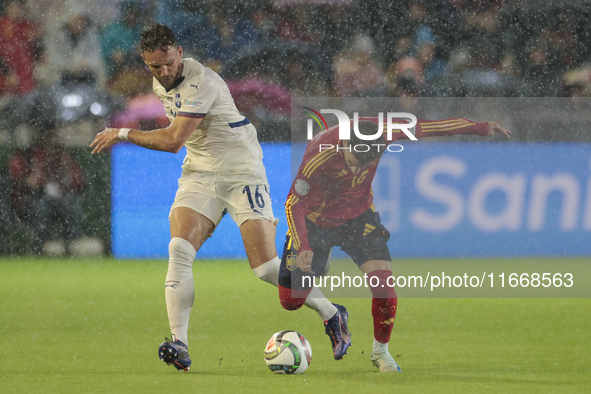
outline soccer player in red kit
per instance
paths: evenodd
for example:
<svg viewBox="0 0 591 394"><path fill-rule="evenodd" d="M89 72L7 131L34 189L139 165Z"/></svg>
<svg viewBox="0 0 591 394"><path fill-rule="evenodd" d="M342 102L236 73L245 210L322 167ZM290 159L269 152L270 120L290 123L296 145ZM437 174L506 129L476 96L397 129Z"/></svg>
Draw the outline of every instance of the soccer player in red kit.
<svg viewBox="0 0 591 394"><path fill-rule="evenodd" d="M370 142L362 140L353 133L350 140L339 140L339 130L336 126L315 136L308 145L302 162L291 188L286 204L286 212L289 228L284 249L279 276L279 292L281 303L285 309L295 310L301 307L313 288L307 280L304 284L303 276L324 275L332 247L338 246L350 256L366 276L372 295L372 312L374 328L374 340L371 361L383 372L401 372L400 368L387 350L396 314L397 298L394 288L388 286L387 280L391 275L391 257L387 244L390 234L381 223L379 215L374 209L371 185L381 156L387 146L400 139L408 139L407 135L399 131L391 133L390 140L385 133L376 140ZM499 133L509 137L510 131L493 122L475 123L462 117L442 120L418 120L414 133L416 138L469 134L487 136ZM351 343L348 328L348 314L345 306L335 305L339 312L325 323L325 329L331 340L335 359L342 359ZM379 118L360 118L358 128L360 133L366 135L377 135ZM358 144L366 145L355 149ZM398 120L399 125L406 120Z"/></svg>

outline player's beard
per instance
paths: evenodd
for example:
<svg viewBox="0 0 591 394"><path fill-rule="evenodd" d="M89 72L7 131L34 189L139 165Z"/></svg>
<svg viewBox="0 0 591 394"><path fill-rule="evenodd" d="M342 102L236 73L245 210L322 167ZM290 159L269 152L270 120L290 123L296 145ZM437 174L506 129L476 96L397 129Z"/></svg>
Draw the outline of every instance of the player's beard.
<svg viewBox="0 0 591 394"><path fill-rule="evenodd" d="M183 68L181 62L181 66L179 66L177 73L174 77L175 78L165 79L156 77L156 78L162 86L166 89L170 89L170 87L174 86L182 75Z"/></svg>

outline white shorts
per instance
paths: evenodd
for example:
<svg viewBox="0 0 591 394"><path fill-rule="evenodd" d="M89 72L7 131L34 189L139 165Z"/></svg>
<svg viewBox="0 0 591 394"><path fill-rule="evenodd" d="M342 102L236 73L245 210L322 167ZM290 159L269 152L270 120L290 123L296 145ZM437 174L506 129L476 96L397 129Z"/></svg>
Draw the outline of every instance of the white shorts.
<svg viewBox="0 0 591 394"><path fill-rule="evenodd" d="M273 216L272 205L268 185L265 178L260 184L248 184L243 175L227 175L205 174L185 170L179 180L179 188L170 212L177 207L188 207L203 215L212 221L216 227L227 212L240 227L245 221L255 219L267 219L276 224L278 220Z"/></svg>

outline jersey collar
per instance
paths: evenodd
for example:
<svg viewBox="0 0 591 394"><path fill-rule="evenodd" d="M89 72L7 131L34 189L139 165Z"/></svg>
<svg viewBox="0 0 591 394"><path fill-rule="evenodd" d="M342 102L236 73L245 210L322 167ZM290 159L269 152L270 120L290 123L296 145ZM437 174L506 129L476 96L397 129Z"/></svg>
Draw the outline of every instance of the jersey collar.
<svg viewBox="0 0 591 394"><path fill-rule="evenodd" d="M169 88L168 89L164 88L168 94L171 90L172 90L176 88L184 81L185 77L183 76L182 76Z"/></svg>

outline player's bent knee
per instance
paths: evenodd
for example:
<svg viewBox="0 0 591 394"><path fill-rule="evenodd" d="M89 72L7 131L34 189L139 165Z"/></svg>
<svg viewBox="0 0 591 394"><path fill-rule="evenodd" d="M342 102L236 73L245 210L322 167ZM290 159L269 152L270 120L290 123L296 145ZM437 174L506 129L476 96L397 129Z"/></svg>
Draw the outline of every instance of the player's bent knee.
<svg viewBox="0 0 591 394"><path fill-rule="evenodd" d="M300 309L304 304L306 300L307 296L311 290L295 291L291 289L279 285L279 295L281 304L284 309L292 311Z"/></svg>
<svg viewBox="0 0 591 394"><path fill-rule="evenodd" d="M394 288L389 280L392 275L392 270L375 270L367 273L368 280L370 284L374 282L375 286L370 285L370 290L372 294L372 298L377 299L396 299L397 296Z"/></svg>

